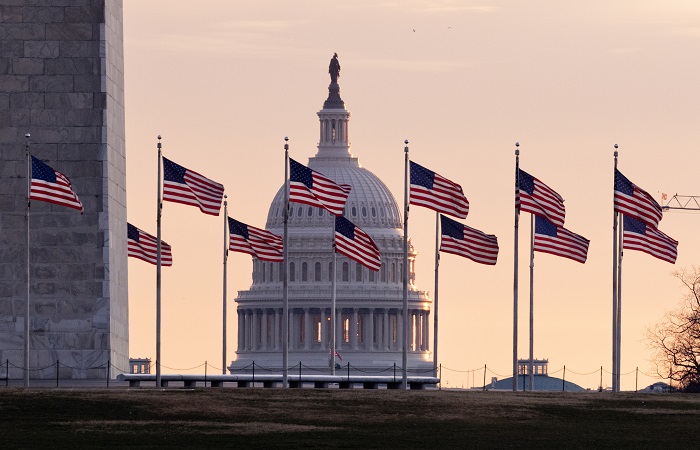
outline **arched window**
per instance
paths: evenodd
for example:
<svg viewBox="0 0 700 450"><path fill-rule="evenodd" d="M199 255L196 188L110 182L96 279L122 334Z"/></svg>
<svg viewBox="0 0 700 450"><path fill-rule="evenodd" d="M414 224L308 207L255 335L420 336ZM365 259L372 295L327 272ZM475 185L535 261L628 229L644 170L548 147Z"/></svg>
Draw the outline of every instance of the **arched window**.
<svg viewBox="0 0 700 450"><path fill-rule="evenodd" d="M302 272L301 277L301 281L304 282L308 281L308 266L307 262L303 262L301 268Z"/></svg>
<svg viewBox="0 0 700 450"><path fill-rule="evenodd" d="M335 276L335 275L333 272L333 266L332 262L330 263L329 263L328 267L329 281L331 281L332 282Z"/></svg>
<svg viewBox="0 0 700 450"><path fill-rule="evenodd" d="M361 210L362 214L362 217L367 217L367 211L366 207L363 206Z"/></svg>
<svg viewBox="0 0 700 450"><path fill-rule="evenodd" d="M318 215L319 217L323 216L324 210L323 208L317 208L318 210Z"/></svg>
<svg viewBox="0 0 700 450"><path fill-rule="evenodd" d="M303 209L301 206L297 208L297 216L300 217L301 217L303 213Z"/></svg>
<svg viewBox="0 0 700 450"><path fill-rule="evenodd" d="M279 274L278 278L280 283L284 281L284 263L280 263L278 266L279 270L278 274Z"/></svg>
<svg viewBox="0 0 700 450"><path fill-rule="evenodd" d="M351 211L351 215L354 217L358 216L357 215L357 210L355 206L352 206Z"/></svg>
<svg viewBox="0 0 700 450"><path fill-rule="evenodd" d="M260 262L261 272L262 270L261 274L260 281L263 282L265 281L266 275L266 265L264 262Z"/></svg>
<svg viewBox="0 0 700 450"><path fill-rule="evenodd" d="M294 262L290 262L289 265L289 280L290 282L294 282L295 280L295 264Z"/></svg>
<svg viewBox="0 0 700 450"><path fill-rule="evenodd" d="M269 262L269 273L268 280L269 282L273 282L273 273L275 265L273 262Z"/></svg>
<svg viewBox="0 0 700 450"><path fill-rule="evenodd" d="M349 266L348 262L343 262L342 267L342 281L347 282L349 281Z"/></svg>
<svg viewBox="0 0 700 450"><path fill-rule="evenodd" d="M373 270L369 270L369 282L375 282L375 271Z"/></svg>
<svg viewBox="0 0 700 450"><path fill-rule="evenodd" d="M309 206L308 209L308 214L307 212L308 217L312 217L313 213L313 207Z"/></svg>
<svg viewBox="0 0 700 450"><path fill-rule="evenodd" d="M321 281L321 264L320 262L316 262L314 266L314 281L319 282Z"/></svg>
<svg viewBox="0 0 700 450"><path fill-rule="evenodd" d="M396 265L393 261L391 264L391 282L396 282Z"/></svg>
<svg viewBox="0 0 700 450"><path fill-rule="evenodd" d="M371 214L374 219L376 216L376 208L373 206L371 209Z"/></svg>
<svg viewBox="0 0 700 450"><path fill-rule="evenodd" d="M362 282L363 280L363 267L361 264L357 263L356 264L356 281L358 282Z"/></svg>
<svg viewBox="0 0 700 450"><path fill-rule="evenodd" d="M386 263L382 263L380 267L380 272L381 282L385 282L387 281L387 277L386 270L387 272L386 265L387 267Z"/></svg>

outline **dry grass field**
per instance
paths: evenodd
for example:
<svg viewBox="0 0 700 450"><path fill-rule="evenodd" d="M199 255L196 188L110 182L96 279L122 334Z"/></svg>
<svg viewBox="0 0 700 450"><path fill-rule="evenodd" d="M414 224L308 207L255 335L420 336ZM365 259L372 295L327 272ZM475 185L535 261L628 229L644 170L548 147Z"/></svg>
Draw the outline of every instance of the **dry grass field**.
<svg viewBox="0 0 700 450"><path fill-rule="evenodd" d="M416 391L231 388L183 389L30 389L0 388L0 448L231 448L603 448L657 448L694 447L700 427L700 396L676 394L536 393L444 391Z"/></svg>

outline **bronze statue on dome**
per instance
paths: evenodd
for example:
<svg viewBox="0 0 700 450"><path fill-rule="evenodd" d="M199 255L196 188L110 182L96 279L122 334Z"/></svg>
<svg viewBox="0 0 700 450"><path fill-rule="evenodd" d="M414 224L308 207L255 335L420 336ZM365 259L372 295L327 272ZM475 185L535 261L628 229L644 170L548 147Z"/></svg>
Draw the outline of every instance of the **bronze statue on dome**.
<svg viewBox="0 0 700 450"><path fill-rule="evenodd" d="M340 66L337 53L334 53L329 65L329 72L331 79L331 83L337 83L337 81L340 75Z"/></svg>

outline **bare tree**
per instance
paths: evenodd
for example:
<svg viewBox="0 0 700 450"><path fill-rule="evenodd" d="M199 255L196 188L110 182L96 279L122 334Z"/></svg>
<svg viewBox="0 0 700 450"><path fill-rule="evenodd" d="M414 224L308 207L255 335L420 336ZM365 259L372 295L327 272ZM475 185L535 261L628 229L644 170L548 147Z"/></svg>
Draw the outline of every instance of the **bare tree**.
<svg viewBox="0 0 700 450"><path fill-rule="evenodd" d="M660 323L648 328L646 334L646 341L654 352L652 362L657 373L664 378L669 378L678 384L677 388L691 392L700 392L700 269L694 266L689 269L676 270L673 274L688 289L678 308L668 312Z"/></svg>

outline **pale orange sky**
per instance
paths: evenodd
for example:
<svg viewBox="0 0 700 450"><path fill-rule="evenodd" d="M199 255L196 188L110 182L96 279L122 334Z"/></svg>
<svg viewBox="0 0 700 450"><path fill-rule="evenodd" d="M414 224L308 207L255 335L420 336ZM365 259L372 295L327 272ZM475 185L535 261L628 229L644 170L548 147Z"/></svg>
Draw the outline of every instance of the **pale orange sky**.
<svg viewBox="0 0 700 450"><path fill-rule="evenodd" d="M592 240L586 265L538 252L535 259L535 357L550 359L550 375L567 365L567 380L596 389L601 365L611 371L612 207L613 144L620 144L619 168L626 176L660 200L661 192L700 196L697 179L698 157L700 6L696 1L472 1L330 2L125 0L124 8L128 221L154 235L156 228L156 135L162 134L164 155L225 185L232 217L263 228L271 200L283 181L283 137L290 136L290 155L303 163L317 152L319 111L328 93L328 60L337 51L341 64L341 94L351 115L349 131L353 154L386 183L402 206L404 138L409 140L411 159L461 184L472 206L465 224L499 236L500 252L497 266L483 266L453 255L443 255L440 270L440 363L449 369L466 370L488 366L487 380L510 376L512 365L514 142L521 142L521 166L566 198L566 228ZM191 207L166 202L163 213L163 239L173 246L174 267L163 269L163 367L190 368L209 362L211 372L221 371L223 217L210 217ZM698 213L666 212L659 229L680 242L676 267L643 253L626 251L623 267L622 373L622 389L634 389L634 369L650 373L650 351L643 342L644 330L677 304L683 292L670 271L699 263ZM129 262L130 356L155 358L155 267L131 258ZM434 212L413 207L408 232L418 252L416 286L433 292ZM229 259L228 363L235 358L236 336L235 294L251 285L251 257L232 253ZM528 357L528 289L529 215L523 213L520 232L519 357ZM442 385L471 387L472 375L444 369ZM656 381L640 374L639 388ZM611 384L610 374L604 372L603 385ZM481 385L481 369L473 377Z"/></svg>

